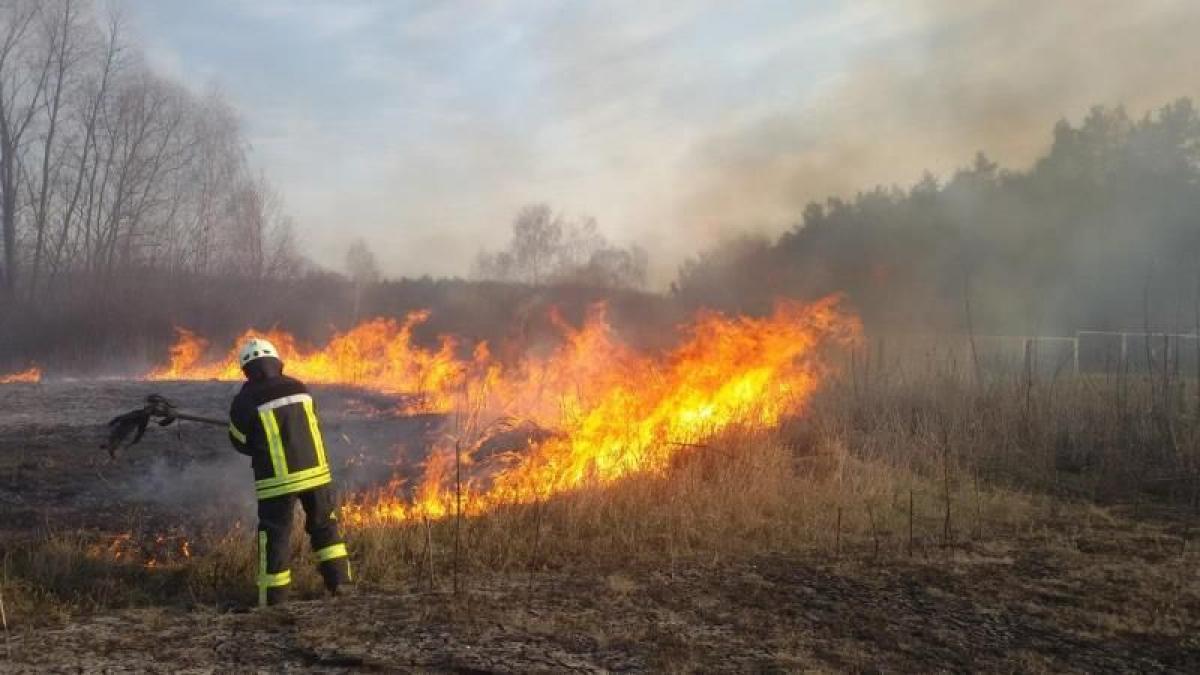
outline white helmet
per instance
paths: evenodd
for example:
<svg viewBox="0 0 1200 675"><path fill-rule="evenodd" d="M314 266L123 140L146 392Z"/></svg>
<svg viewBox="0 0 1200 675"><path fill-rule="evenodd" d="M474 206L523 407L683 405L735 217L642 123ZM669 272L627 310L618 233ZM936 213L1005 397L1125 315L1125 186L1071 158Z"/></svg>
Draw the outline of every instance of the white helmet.
<svg viewBox="0 0 1200 675"><path fill-rule="evenodd" d="M279 358L279 354L274 345L265 339L261 338L250 338L242 347L239 353L239 366L244 367L251 362L257 359L267 357L272 357Z"/></svg>

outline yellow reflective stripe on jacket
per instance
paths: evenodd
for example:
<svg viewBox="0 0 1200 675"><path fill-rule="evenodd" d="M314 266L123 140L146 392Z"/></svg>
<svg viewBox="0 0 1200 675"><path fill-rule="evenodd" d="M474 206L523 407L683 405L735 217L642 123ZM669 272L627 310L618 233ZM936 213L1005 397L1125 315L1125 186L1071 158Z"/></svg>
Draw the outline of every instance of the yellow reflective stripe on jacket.
<svg viewBox="0 0 1200 675"><path fill-rule="evenodd" d="M256 494L260 500L307 490L330 483L331 479L326 452L311 397L307 394L295 394L270 401L257 407L265 433L272 466L272 476L255 482ZM298 408L289 409L306 416L306 423L311 436L316 467L290 472L279 421L275 411L280 408L294 405Z"/></svg>
<svg viewBox="0 0 1200 675"><path fill-rule="evenodd" d="M348 552L345 543L339 543L321 549L315 552L319 562L323 562L339 558L348 557Z"/></svg>
<svg viewBox="0 0 1200 675"><path fill-rule="evenodd" d="M288 475L288 469L281 436L277 421L272 409L260 410L259 414L267 439L274 476L281 477Z"/></svg>
<svg viewBox="0 0 1200 675"><path fill-rule="evenodd" d="M311 396L305 393L286 396L269 401L258 406L260 412L298 403L311 402Z"/></svg>
<svg viewBox="0 0 1200 675"><path fill-rule="evenodd" d="M324 472L309 478L295 481L268 488L260 488L256 489L256 495L258 499L266 499L296 492L304 491L328 484L332 481L331 477L326 467Z"/></svg>
<svg viewBox="0 0 1200 675"><path fill-rule="evenodd" d="M243 444L247 444L247 436L242 432L230 421L229 428L229 432L231 436L239 442Z"/></svg>
<svg viewBox="0 0 1200 675"><path fill-rule="evenodd" d="M255 488L258 490L282 486L320 476L331 474L328 466L318 466L312 468L299 471L283 476L259 480L255 482Z"/></svg>
<svg viewBox="0 0 1200 675"><path fill-rule="evenodd" d="M313 406L311 398L303 401L303 405L316 453L318 466L327 466L327 461L322 436L320 432L317 418Z"/></svg>

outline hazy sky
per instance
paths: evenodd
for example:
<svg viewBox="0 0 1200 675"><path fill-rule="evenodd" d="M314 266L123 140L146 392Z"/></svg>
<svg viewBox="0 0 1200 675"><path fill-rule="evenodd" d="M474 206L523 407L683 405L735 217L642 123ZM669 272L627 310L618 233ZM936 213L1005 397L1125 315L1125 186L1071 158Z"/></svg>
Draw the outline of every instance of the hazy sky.
<svg viewBox="0 0 1200 675"><path fill-rule="evenodd" d="M668 279L683 258L735 231L778 232L795 222L805 201L880 183L912 183L927 168L942 176L981 149L1007 164L1024 164L1048 143L1052 123L1063 116L1078 120L1092 103L1126 103L1135 114L1179 96L1198 96L1200 3L1193 0L930 0L605 1L125 0L153 65L198 89L217 86L239 110L256 163L280 190L310 256L339 269L349 239L361 235L373 246L388 275L464 274L480 246L498 247L507 237L510 220L520 205L541 200L570 215L594 215L613 240L643 244L651 253L656 283Z"/></svg>

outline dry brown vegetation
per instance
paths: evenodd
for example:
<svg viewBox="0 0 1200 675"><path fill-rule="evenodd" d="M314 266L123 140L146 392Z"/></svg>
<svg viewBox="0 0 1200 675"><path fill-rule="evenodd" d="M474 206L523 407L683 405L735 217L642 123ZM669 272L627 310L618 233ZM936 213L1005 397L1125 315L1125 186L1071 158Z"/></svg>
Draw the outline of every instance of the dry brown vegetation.
<svg viewBox="0 0 1200 675"><path fill-rule="evenodd" d="M356 528L350 533L355 569L365 593L338 606L371 619L321 628L322 603L296 605L286 626L303 627L304 646L274 651L274 664L500 669L635 668L693 669L722 663L731 668L861 667L1029 669L1191 669L1200 662L1194 634L1200 594L1194 583L1197 426L1195 382L1161 376L1000 377L944 362L910 370L872 367L861 353L808 407L777 429L741 429L691 447L666 476L640 477L478 517ZM143 623L207 620L224 630L259 621L232 609L252 603L252 552L245 530L215 527L196 540L196 557L151 570L98 557L85 536L56 534L35 545L5 547L3 592L17 663L36 664L39 645L60 645L84 628L45 630L88 614L123 607L162 607L122 614L136 626L107 638L133 651L169 649L137 642L153 633ZM311 568L295 565L301 597L319 598L319 584ZM515 641L551 659L529 661L505 650ZM409 637L407 651L390 651L389 634ZM256 663L244 644L243 662L215 656L211 664ZM94 658L121 660L86 648ZM305 554L298 534L296 560Z"/></svg>

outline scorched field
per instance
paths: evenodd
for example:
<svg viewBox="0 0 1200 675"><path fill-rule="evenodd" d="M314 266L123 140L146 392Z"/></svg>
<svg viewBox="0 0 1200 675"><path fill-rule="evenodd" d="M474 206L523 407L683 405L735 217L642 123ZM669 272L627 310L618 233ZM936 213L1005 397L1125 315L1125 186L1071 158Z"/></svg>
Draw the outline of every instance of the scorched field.
<svg viewBox="0 0 1200 675"><path fill-rule="evenodd" d="M227 348L185 330L161 365L120 379L79 381L27 371L0 385L0 545L6 669L242 670L296 668L336 670L559 671L817 670L1194 671L1199 668L1195 466L1197 433L1195 382L1131 375L1043 379L981 372L937 356L887 356L834 298L810 305L782 304L769 317L750 319L700 313L665 350L643 351L624 344L599 309L578 326L558 318L559 338L505 361L484 345L449 339L434 348L415 345L410 332L425 316L367 322L317 347L273 331L289 373L313 384L360 590L352 596L324 600L299 532L292 562L300 600L280 608L254 609L254 504L249 469L220 429L186 422L149 430L142 442L110 454L101 449L107 419L160 392L191 413L221 416L238 386Z"/></svg>

